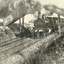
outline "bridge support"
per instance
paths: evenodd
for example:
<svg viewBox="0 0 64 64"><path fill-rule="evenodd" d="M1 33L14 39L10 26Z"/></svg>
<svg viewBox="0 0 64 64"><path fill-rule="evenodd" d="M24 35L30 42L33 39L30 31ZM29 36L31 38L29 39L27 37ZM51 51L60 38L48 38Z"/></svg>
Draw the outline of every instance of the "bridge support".
<svg viewBox="0 0 64 64"><path fill-rule="evenodd" d="M20 30L20 34L21 32L21 17L19 20Z"/></svg>
<svg viewBox="0 0 64 64"><path fill-rule="evenodd" d="M58 15L58 31L60 35L61 33L60 22L60 15Z"/></svg>
<svg viewBox="0 0 64 64"><path fill-rule="evenodd" d="M22 29L21 25L24 26L24 17L22 17L22 24L21 22L21 18L19 19L20 31L20 33Z"/></svg>
<svg viewBox="0 0 64 64"><path fill-rule="evenodd" d="M22 24L24 27L24 17L22 17Z"/></svg>

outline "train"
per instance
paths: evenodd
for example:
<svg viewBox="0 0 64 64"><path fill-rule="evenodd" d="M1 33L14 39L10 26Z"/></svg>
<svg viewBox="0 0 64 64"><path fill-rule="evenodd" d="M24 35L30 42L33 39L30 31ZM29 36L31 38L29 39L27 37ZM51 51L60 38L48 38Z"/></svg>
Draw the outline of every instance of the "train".
<svg viewBox="0 0 64 64"><path fill-rule="evenodd" d="M33 29L30 30L30 27L26 28L23 26L22 25L22 30L20 34L20 37L33 37L31 38L35 37L39 37L37 38L42 37L49 35L50 34L58 31L58 18L56 17L46 17L45 19L41 18L39 18L34 21L34 25Z"/></svg>
<svg viewBox="0 0 64 64"><path fill-rule="evenodd" d="M35 22L34 20L34 31L37 37L42 36L42 35L45 36L51 33L58 31L58 18L56 17L46 17L45 20L42 16L42 18L38 18Z"/></svg>
<svg viewBox="0 0 64 64"><path fill-rule="evenodd" d="M33 22L34 26L33 29L30 30L30 26L27 28L23 27L25 26L20 26L23 28L21 28L21 32L18 34L15 33L16 36L19 37L17 36L24 37L34 37L45 36L49 34L57 31L58 30L58 26L57 21L58 23L58 18L56 17L46 17L45 20L42 16L42 18L38 18ZM11 28L14 32L17 28L18 29L17 31L19 31L20 31L19 27L19 23L18 25L14 25L13 23L13 25L8 28ZM15 29L13 29L15 27L16 28L16 29Z"/></svg>

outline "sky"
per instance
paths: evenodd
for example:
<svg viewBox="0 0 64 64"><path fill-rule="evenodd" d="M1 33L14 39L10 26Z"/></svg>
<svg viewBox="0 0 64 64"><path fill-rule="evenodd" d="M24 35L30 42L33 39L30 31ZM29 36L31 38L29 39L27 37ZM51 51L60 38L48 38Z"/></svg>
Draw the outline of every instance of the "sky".
<svg viewBox="0 0 64 64"><path fill-rule="evenodd" d="M64 8L64 0L34 0L39 2L43 5L50 4L53 4L59 7Z"/></svg>

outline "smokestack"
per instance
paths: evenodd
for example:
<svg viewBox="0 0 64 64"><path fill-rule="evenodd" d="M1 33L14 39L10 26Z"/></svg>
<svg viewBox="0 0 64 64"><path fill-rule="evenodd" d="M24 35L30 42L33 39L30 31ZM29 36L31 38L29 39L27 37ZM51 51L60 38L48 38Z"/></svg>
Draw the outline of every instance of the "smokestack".
<svg viewBox="0 0 64 64"><path fill-rule="evenodd" d="M38 18L40 18L40 14L41 14L39 10L38 14Z"/></svg>
<svg viewBox="0 0 64 64"><path fill-rule="evenodd" d="M42 16L42 19L46 20L44 19L46 19L46 15L44 13Z"/></svg>

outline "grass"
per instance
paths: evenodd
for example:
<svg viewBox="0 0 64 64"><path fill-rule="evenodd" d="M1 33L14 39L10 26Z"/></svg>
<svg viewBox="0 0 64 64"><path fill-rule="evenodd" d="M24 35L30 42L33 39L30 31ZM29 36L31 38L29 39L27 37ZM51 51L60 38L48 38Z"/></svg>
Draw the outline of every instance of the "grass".
<svg viewBox="0 0 64 64"><path fill-rule="evenodd" d="M64 52L64 42L63 44L64 40L64 36L62 37L61 37L55 41L51 43L53 44L51 44L45 49L43 50L45 51L42 50L43 48L42 46L40 51L39 49L39 52L34 53L34 57L32 59L32 57L29 59L27 59L29 60L24 63L27 64L57 64L62 63L63 59L58 59L61 58L63 56Z"/></svg>

